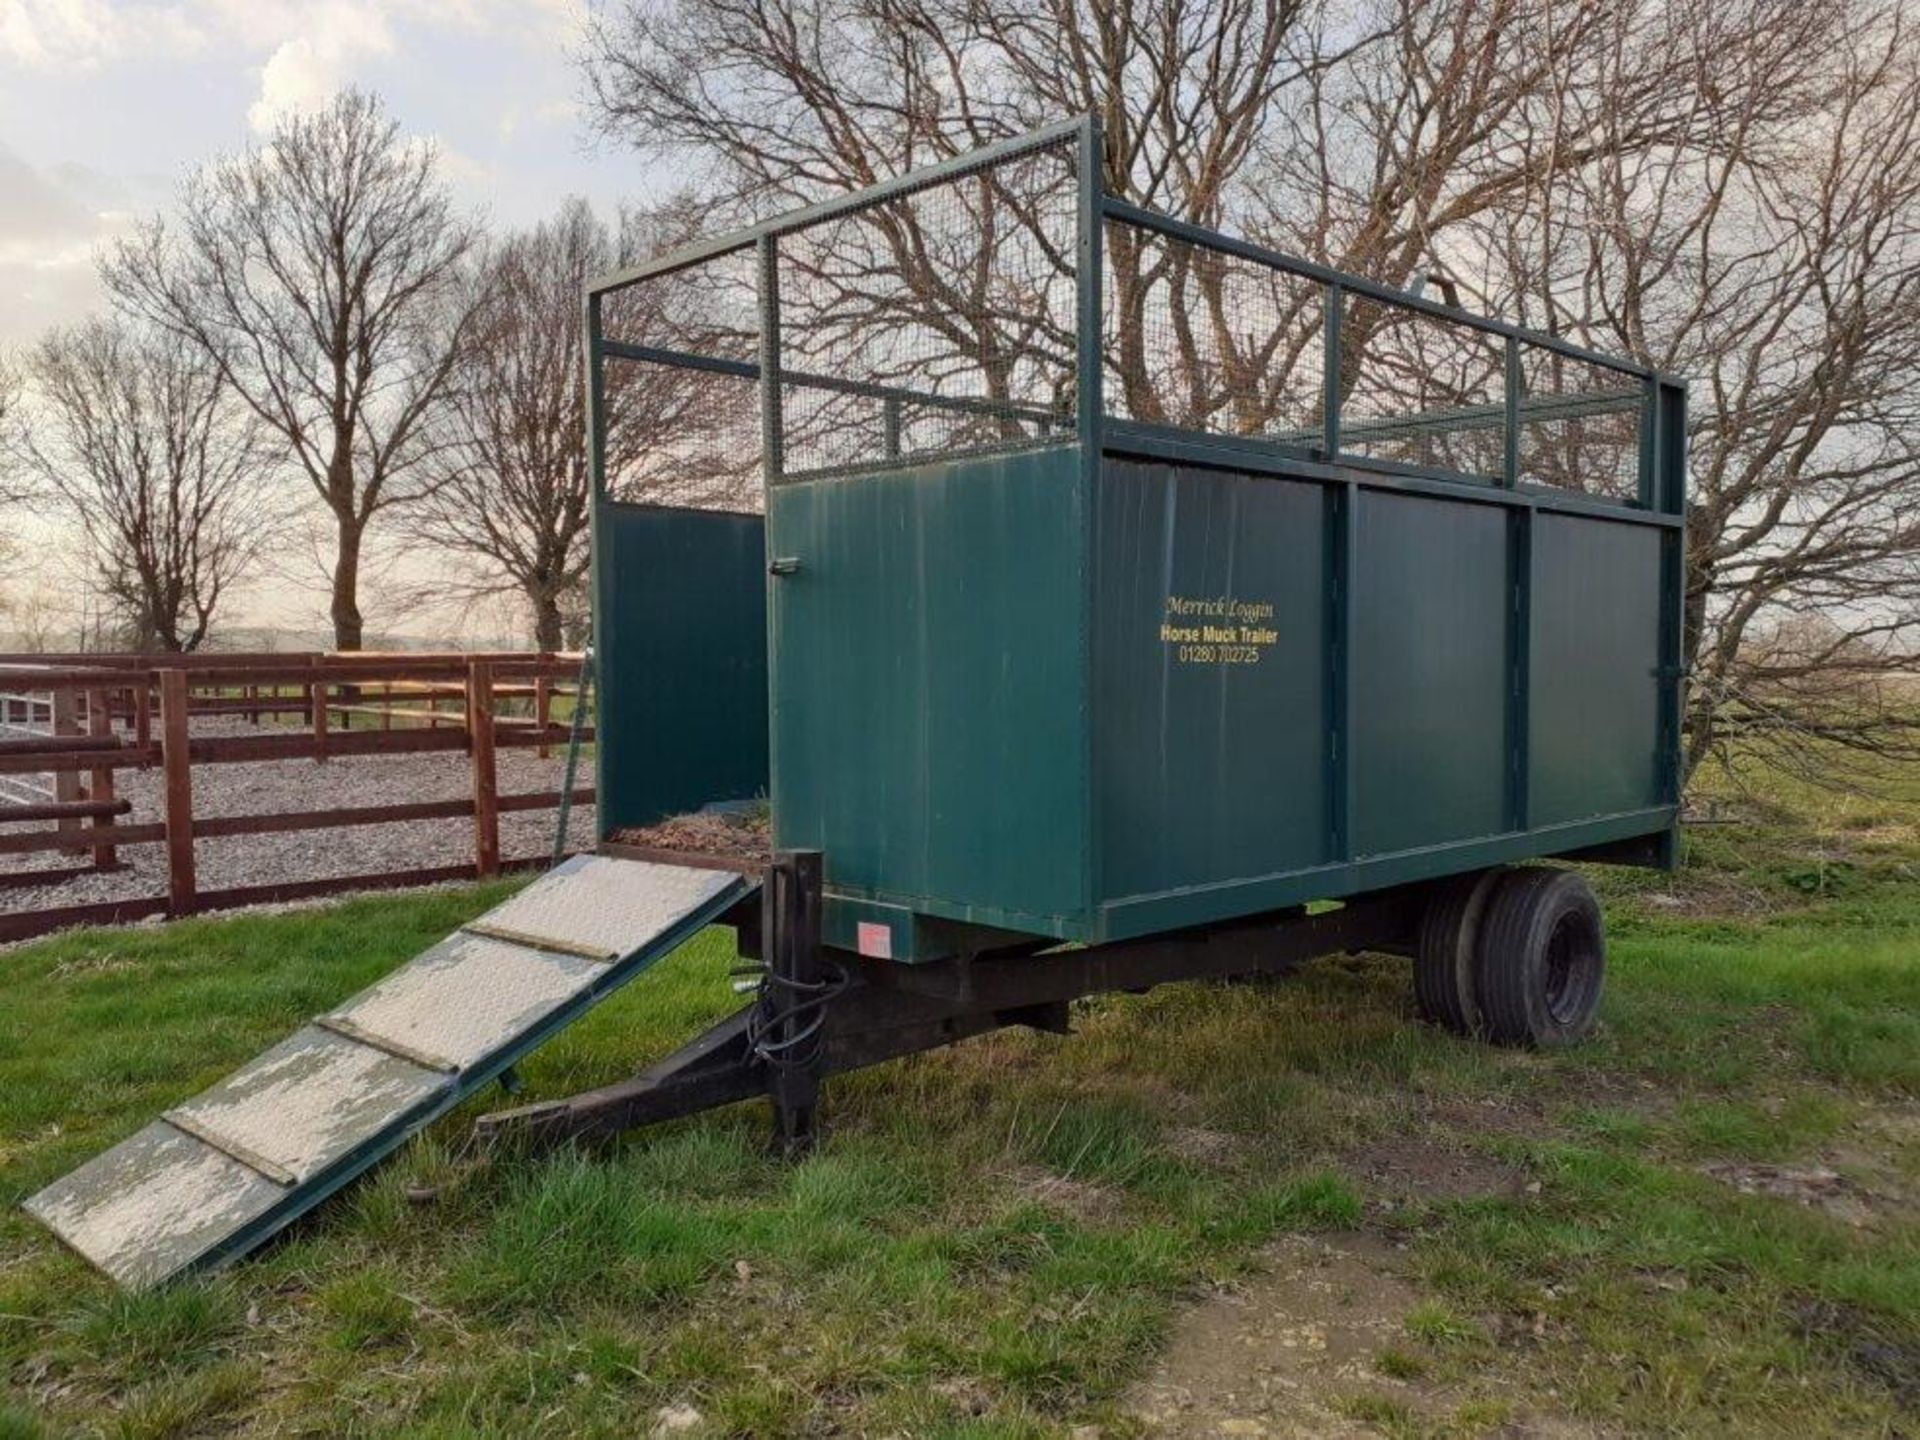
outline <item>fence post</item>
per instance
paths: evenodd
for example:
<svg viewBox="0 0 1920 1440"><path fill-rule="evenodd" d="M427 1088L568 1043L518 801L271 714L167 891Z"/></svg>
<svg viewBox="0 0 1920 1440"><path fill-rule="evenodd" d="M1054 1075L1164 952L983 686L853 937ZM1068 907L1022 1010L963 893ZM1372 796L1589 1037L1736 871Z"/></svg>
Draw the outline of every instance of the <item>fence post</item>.
<svg viewBox="0 0 1920 1440"><path fill-rule="evenodd" d="M543 669L535 678L535 717L540 739L537 751L538 758L543 759L549 758L550 748L547 742L547 733L551 712L552 682L550 677Z"/></svg>
<svg viewBox="0 0 1920 1440"><path fill-rule="evenodd" d="M50 691L50 716L52 732L56 736L77 736L82 732L77 717L76 694L72 688L57 688ZM54 798L62 803L80 799L80 776L77 770L64 769L53 772ZM63 819L57 823L56 832L73 843L62 847L61 853L74 857L86 853L79 841L81 822L75 819Z"/></svg>
<svg viewBox="0 0 1920 1440"><path fill-rule="evenodd" d="M191 913L196 905L191 769L189 749L189 705L186 673L179 668L160 671L160 703L165 792L165 824L168 859L169 914L175 917Z"/></svg>
<svg viewBox="0 0 1920 1440"><path fill-rule="evenodd" d="M327 711L328 685L324 679L316 679L308 685L309 708L314 739L316 763L325 763L328 757L328 715Z"/></svg>
<svg viewBox="0 0 1920 1440"><path fill-rule="evenodd" d="M97 738L111 738L113 731L111 710L109 706L109 690L95 689L87 692L88 734ZM112 765L94 767L90 772L88 800L112 802L115 798L115 777ZM117 868L116 848L110 844L96 844L93 849L93 863L97 869ZM111 828L115 818L108 813L95 816L93 824L96 830Z"/></svg>
<svg viewBox="0 0 1920 1440"><path fill-rule="evenodd" d="M146 751L152 744L152 673L148 671L130 691L135 743L142 751ZM151 760L143 759L142 764L143 769L151 764Z"/></svg>
<svg viewBox="0 0 1920 1440"><path fill-rule="evenodd" d="M473 773L476 873L481 879L498 875L500 865L498 795L492 702L492 666L486 661L471 662L467 682L467 724Z"/></svg>

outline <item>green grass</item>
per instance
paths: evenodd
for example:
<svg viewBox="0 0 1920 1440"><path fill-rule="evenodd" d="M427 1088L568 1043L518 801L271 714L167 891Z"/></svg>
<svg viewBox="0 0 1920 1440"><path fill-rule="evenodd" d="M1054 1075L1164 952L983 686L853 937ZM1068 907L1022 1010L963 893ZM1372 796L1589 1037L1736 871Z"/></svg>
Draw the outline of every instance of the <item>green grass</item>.
<svg viewBox="0 0 1920 1440"><path fill-rule="evenodd" d="M242 1429L431 1435L644 1434L659 1406L692 1403L712 1434L1048 1435L1085 1422L1132 1434L1125 1398L1200 1285L1240 1276L1284 1233L1374 1231L1392 1241L1422 1299L1395 1322L1372 1374L1327 1403L1386 1434L1483 1434L1532 1409L1631 1433L1903 1434L1902 1367L1920 1354L1920 842L1920 788L1901 775L1857 803L1791 787L1754 823L1701 832L1680 878L1606 874L1613 965L1600 1034L1574 1053L1502 1053L1451 1039L1413 1021L1404 962L1370 956L1329 959L1276 986L1182 986L1079 1006L1072 1040L1010 1032L833 1082L828 1145L799 1165L769 1159L757 1106L697 1117L596 1151L478 1162L462 1142L483 1096L257 1255L220 1275L134 1299L118 1295L17 1210L18 1200L499 899L500 885L352 902L322 910L70 935L0 955L0 1434L182 1435ZM711 931L522 1065L533 1098L621 1078L728 1008L729 943ZM1521 1172L1529 1183L1459 1198L1377 1187L1356 1157L1411 1137ZM1835 1167L1870 1200L1864 1219L1737 1188L1712 1172L1726 1166ZM1446 1384L1444 1415L1390 1388Z"/></svg>

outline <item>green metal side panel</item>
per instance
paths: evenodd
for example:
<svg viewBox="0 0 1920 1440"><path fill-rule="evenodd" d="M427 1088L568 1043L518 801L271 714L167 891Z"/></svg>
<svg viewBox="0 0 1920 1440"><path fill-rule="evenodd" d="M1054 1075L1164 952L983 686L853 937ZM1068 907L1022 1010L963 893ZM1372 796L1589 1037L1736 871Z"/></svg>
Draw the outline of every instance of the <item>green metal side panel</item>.
<svg viewBox="0 0 1920 1440"><path fill-rule="evenodd" d="M1577 517L1540 514L1533 520L1534 577L1530 666L1530 818L1532 825L1555 824L1660 804L1661 532L1645 527Z"/></svg>
<svg viewBox="0 0 1920 1440"><path fill-rule="evenodd" d="M1509 567L1506 517L1499 508L1443 499L1365 491L1358 496L1352 694L1353 835L1356 855L1375 855L1495 834L1508 828L1504 821Z"/></svg>
<svg viewBox="0 0 1920 1440"><path fill-rule="evenodd" d="M1168 464L1109 460L1100 497L1094 608L1094 767L1102 897L1107 900L1313 867L1330 859L1326 754L1327 492L1320 485Z"/></svg>
<svg viewBox="0 0 1920 1440"><path fill-rule="evenodd" d="M596 515L595 604L601 742L597 749L600 833L698 809L708 802L750 799L768 790L766 582L763 522L759 516L602 502Z"/></svg>
<svg viewBox="0 0 1920 1440"><path fill-rule="evenodd" d="M773 816L778 845L823 849L829 890L911 902L917 911L1047 934L1077 934L1089 907L1085 829L1084 519L1079 452L1062 447L779 485L770 496L770 553L799 567L772 582Z"/></svg>

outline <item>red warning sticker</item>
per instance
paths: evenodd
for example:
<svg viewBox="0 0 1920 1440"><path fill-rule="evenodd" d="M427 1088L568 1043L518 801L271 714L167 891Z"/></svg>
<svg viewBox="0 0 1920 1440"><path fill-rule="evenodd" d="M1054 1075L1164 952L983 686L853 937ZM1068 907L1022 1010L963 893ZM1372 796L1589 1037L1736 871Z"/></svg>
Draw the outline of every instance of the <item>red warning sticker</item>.
<svg viewBox="0 0 1920 1440"><path fill-rule="evenodd" d="M887 923L859 922L857 926L857 949L859 954L871 958L892 959L891 928Z"/></svg>

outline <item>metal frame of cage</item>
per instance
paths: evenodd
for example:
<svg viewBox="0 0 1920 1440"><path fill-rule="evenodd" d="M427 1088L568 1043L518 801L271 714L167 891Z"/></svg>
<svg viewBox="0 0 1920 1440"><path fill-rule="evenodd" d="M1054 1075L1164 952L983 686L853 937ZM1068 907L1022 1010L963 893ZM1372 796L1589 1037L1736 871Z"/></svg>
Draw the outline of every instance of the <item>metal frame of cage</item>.
<svg viewBox="0 0 1920 1440"><path fill-rule="evenodd" d="M1396 475L1498 487L1513 493L1547 488L1547 500L1577 508L1588 502L1677 516L1679 496L1651 494L1651 453L1659 439L1658 388L1681 383L1647 366L1347 273L1132 204L1104 191L1101 126L1090 116L1061 123L615 271L593 282L585 299L595 493L604 492L604 365L609 359L701 371L757 384L769 374L780 383L759 386L764 482L775 485L785 480L783 390L788 387L863 396L890 408L908 404L957 412L1016 412L1031 420L1047 439L1077 439L1096 458L1105 440L1147 443L1204 437L1208 442L1279 450L1298 458ZM1077 200L1074 283L1076 304L1073 425L1050 410L783 366L779 258L782 238L1050 149L1073 150ZM1322 291L1320 423L1313 427L1248 437L1161 426L1113 415L1105 404L1104 233L1112 223L1304 280ZM1361 420L1347 418L1342 373L1346 307L1357 300L1460 327L1497 339L1504 347L1503 397L1498 402ZM756 259L758 360L747 361L610 339L603 332L603 302L614 293L750 250ZM1629 405L1637 409L1638 484L1632 497L1600 499L1525 483L1519 457L1523 425L1623 412ZM1505 437L1500 474L1485 479L1355 452L1354 441L1426 432L1456 433L1473 428L1500 429ZM1529 348L1622 377L1618 389L1571 395L1524 395L1523 362Z"/></svg>

